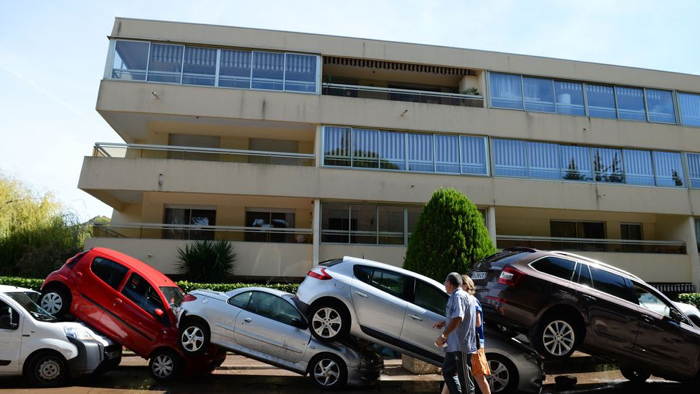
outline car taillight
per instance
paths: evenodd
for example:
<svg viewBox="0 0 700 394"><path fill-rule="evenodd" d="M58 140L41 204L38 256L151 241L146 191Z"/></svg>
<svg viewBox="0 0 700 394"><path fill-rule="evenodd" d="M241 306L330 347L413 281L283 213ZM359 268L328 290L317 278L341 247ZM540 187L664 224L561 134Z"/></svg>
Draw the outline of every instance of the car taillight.
<svg viewBox="0 0 700 394"><path fill-rule="evenodd" d="M498 283L510 286L515 286L521 281L524 276L524 274L518 270L512 267L508 266L501 271L499 278Z"/></svg>
<svg viewBox="0 0 700 394"><path fill-rule="evenodd" d="M196 296L190 294L186 294L183 299L182 302L189 302L197 300Z"/></svg>
<svg viewBox="0 0 700 394"><path fill-rule="evenodd" d="M326 268L320 268L318 272L312 269L307 274L307 276L317 279L322 280L327 280L332 279L332 275L331 277L326 271Z"/></svg>

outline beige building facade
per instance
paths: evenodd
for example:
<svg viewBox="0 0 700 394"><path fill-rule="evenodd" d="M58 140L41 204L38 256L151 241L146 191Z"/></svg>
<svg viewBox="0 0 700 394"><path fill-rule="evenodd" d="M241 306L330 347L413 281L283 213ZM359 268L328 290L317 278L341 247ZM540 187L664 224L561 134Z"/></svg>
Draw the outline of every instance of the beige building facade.
<svg viewBox="0 0 700 394"><path fill-rule="evenodd" d="M97 110L124 142L95 144L94 152L84 160L78 187L113 207L112 224L100 226L88 246L108 246L135 256L170 274L178 275L177 248L199 239L231 240L239 258L233 274L247 278L298 278L319 261L347 254L401 265L408 240L423 206L438 187L453 187L466 193L483 212L485 222L497 247L526 246L574 251L624 268L668 291L687 291L700 284L700 265L695 218L700 207L700 76L538 57L385 41L243 28L117 18L110 35L104 77L100 83Z"/></svg>

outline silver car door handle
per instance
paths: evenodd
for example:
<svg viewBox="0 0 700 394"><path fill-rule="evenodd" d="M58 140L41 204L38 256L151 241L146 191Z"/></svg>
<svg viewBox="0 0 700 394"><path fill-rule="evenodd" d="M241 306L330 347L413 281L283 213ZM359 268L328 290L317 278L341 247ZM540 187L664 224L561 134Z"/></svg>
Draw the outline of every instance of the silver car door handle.
<svg viewBox="0 0 700 394"><path fill-rule="evenodd" d="M422 321L423 319L419 316L411 314L409 314L409 317L413 319L418 321Z"/></svg>
<svg viewBox="0 0 700 394"><path fill-rule="evenodd" d="M354 292L354 293L359 296L365 298L369 297L368 296L367 294L357 291Z"/></svg>
<svg viewBox="0 0 700 394"><path fill-rule="evenodd" d="M244 321L246 323L251 323L252 321L252 319L250 318L245 318Z"/></svg>

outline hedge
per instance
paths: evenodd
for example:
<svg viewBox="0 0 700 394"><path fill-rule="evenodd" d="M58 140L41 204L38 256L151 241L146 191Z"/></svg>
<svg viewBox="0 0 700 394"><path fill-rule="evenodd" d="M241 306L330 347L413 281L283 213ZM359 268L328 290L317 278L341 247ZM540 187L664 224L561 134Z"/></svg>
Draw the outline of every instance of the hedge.
<svg viewBox="0 0 700 394"><path fill-rule="evenodd" d="M686 293L684 294L680 294L678 298L680 302L691 304L695 305L696 307L700 308L700 293Z"/></svg>
<svg viewBox="0 0 700 394"><path fill-rule="evenodd" d="M196 289L209 289L224 292L245 287L262 287L271 288L291 293L295 293L299 285L294 283L268 284L235 283L215 284L197 283L185 281L178 281L177 284L186 293ZM15 277L10 277L0 276L0 285L8 285L22 287L39 290L43 282L43 279L38 279Z"/></svg>

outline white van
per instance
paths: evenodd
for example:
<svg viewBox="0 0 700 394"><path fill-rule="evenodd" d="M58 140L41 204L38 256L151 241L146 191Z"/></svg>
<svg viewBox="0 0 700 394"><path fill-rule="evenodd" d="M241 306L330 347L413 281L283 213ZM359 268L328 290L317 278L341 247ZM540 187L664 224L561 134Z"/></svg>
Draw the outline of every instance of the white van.
<svg viewBox="0 0 700 394"><path fill-rule="evenodd" d="M104 372L117 366L121 359L121 347L82 324L71 322L59 322L36 303L39 293L29 289L11 286L0 285L0 375L24 375L29 381L38 386L57 386L65 383L68 378L83 374Z"/></svg>

